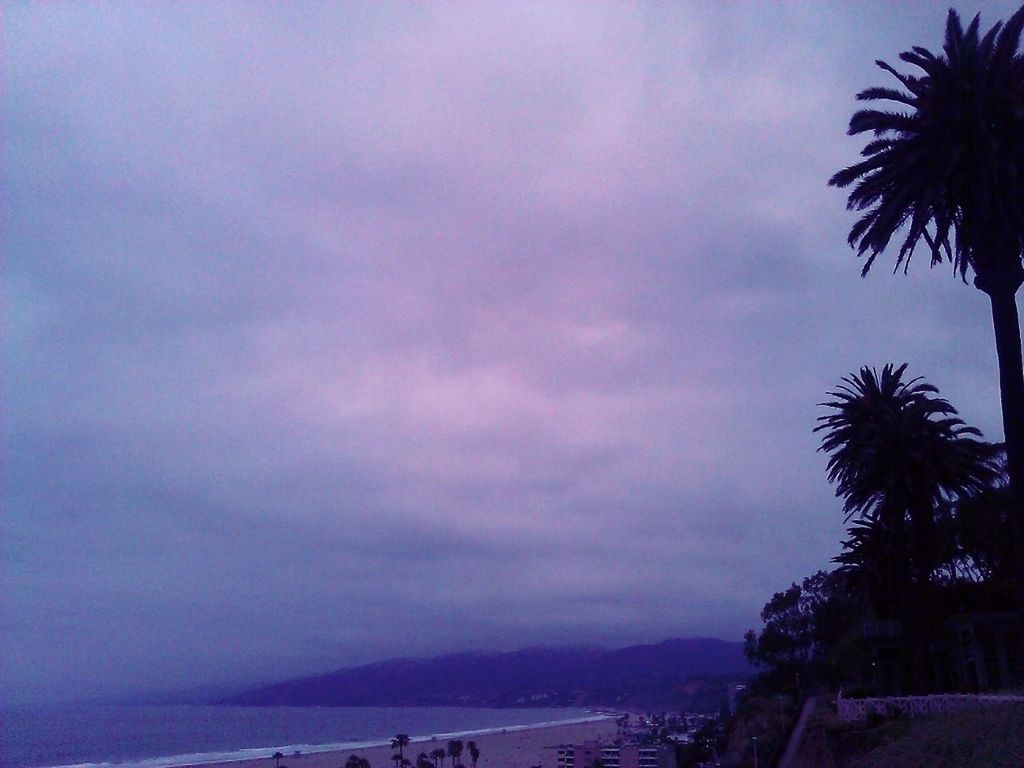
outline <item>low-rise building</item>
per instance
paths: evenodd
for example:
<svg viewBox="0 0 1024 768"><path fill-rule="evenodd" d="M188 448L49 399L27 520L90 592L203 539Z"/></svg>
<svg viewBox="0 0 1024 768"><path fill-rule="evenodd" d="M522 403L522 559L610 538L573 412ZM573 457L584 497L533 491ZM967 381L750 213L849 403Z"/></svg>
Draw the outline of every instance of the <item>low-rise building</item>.
<svg viewBox="0 0 1024 768"><path fill-rule="evenodd" d="M580 745L561 745L557 751L557 768L596 768L602 760L602 749L600 741L587 741Z"/></svg>
<svg viewBox="0 0 1024 768"><path fill-rule="evenodd" d="M663 745L615 744L603 745L597 741L589 741L579 745L565 745L559 748L557 754L557 768L675 768L675 747Z"/></svg>

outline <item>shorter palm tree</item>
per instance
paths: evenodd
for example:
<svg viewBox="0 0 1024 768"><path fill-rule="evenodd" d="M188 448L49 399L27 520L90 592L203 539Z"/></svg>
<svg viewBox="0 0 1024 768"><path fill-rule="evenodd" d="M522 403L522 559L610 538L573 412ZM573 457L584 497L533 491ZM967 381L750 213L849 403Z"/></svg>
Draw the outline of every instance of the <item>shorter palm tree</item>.
<svg viewBox="0 0 1024 768"><path fill-rule="evenodd" d="M874 581L873 592L888 591L904 628L905 683L921 691L927 687L928 666L926 654L932 579L937 563L936 510L947 500L977 496L990 486L997 470L991 449L979 439L981 434L958 418L956 409L938 395L937 389L918 378L903 380L906 364L896 367L889 363L880 372L864 366L858 375L846 376L824 405L830 412L820 417L815 431L825 431L819 450L829 453L828 478L844 501L847 522L856 515L863 524L851 529L842 562Z"/></svg>
<svg viewBox="0 0 1024 768"><path fill-rule="evenodd" d="M284 757L283 753L277 750L272 757L275 761L275 768L280 768L281 761Z"/></svg>
<svg viewBox="0 0 1024 768"><path fill-rule="evenodd" d="M429 753L434 762L435 768L439 768L444 765L444 760L447 754L445 748L437 747Z"/></svg>

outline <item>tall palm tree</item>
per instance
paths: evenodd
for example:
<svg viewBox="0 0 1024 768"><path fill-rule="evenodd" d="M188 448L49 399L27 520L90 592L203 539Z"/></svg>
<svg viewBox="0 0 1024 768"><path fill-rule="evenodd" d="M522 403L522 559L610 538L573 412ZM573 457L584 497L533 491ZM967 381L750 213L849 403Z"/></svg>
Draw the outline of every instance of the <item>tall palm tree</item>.
<svg viewBox="0 0 1024 768"><path fill-rule="evenodd" d="M978 15L965 30L956 11L948 11L943 51L937 54L918 46L899 55L901 60L921 70L921 75L902 74L885 62L876 63L903 85L903 89L871 87L856 95L861 101L890 101L903 106L898 112L870 109L855 112L848 127L851 135L870 132L874 135L861 152L864 160L835 174L828 184L842 188L855 184L848 198L848 209L865 212L850 230L848 241L865 258L863 276L898 232L906 231L896 256L896 270L907 269L916 246L925 240L933 266L949 260L965 283L968 271L974 272L974 285L990 298L999 368L1001 402L1014 512L1018 604L1024 615L1024 365L1022 361L1021 334L1015 295L1024 280L1024 57L1018 50L1024 22L1024 6L1004 24L998 23L981 38Z"/></svg>
<svg viewBox="0 0 1024 768"><path fill-rule="evenodd" d="M877 556L868 567L881 568L883 563L892 563L892 598L903 624L908 683L917 690L927 687L926 659L922 654L926 639L929 586L936 563L935 516L937 506L948 499L977 496L992 484L997 468L991 448L979 439L981 432L964 424L954 407L937 395L939 390L917 378L904 381L905 363L897 368L889 363L879 372L864 366L858 375L846 376L823 405L831 411L819 417L814 432L825 432L819 450L830 454L827 466L829 481L836 486L836 495L843 498L847 522L853 515L872 524L870 530L859 533L851 529L852 542L864 552L883 552L876 539L863 549L871 537L884 536L887 556Z"/></svg>
<svg viewBox="0 0 1024 768"><path fill-rule="evenodd" d="M434 760L435 768L439 768L439 766L443 766L446 755L446 750L439 746L430 752L430 757Z"/></svg>

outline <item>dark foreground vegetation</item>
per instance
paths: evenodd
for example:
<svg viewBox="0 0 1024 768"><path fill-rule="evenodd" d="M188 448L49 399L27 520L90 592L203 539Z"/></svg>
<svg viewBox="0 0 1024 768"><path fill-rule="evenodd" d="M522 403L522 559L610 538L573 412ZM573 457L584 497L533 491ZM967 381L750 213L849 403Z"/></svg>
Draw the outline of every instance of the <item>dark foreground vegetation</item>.
<svg viewBox="0 0 1024 768"><path fill-rule="evenodd" d="M746 655L763 670L754 687L755 693L800 695L810 690L845 690L848 695L878 695L1003 689L1023 683L1014 598L1012 523L1003 449L980 440L980 433L964 424L935 388L905 375L905 367L886 366L880 373L868 368L846 379L825 405L829 412L821 417L822 449L830 454L828 473L844 503L849 525L836 571L816 573L774 595L762 611L763 629L746 633Z"/></svg>
<svg viewBox="0 0 1024 768"><path fill-rule="evenodd" d="M996 707L991 709L914 719L900 718L862 724L839 723L833 714L820 714L816 716L797 755L798 765L819 768L981 768L1017 768L1024 763L1024 713L1020 707Z"/></svg>
<svg viewBox="0 0 1024 768"><path fill-rule="evenodd" d="M859 101L894 103L895 109L864 109L851 118L850 135L869 134L860 162L834 175L829 184L850 190L847 207L862 213L847 238L864 260L863 275L896 237L896 271L906 270L917 247L927 251L932 265L952 263L955 274L984 292L990 300L996 341L1005 443L988 443L932 386L905 365L866 366L846 376L827 394L817 426L830 480L842 502L847 530L834 571L813 574L775 594L762 611L763 628L746 633L746 654L761 670L742 706L716 744L728 765L777 765L802 702L815 693L823 705L811 720L797 765L848 768L867 766L1019 766L1024 764L1024 705L935 717L840 723L827 704L838 691L847 697L1024 690L1024 371L1016 294L1024 278L1024 56L1019 51L1024 15L1023 8L983 34L977 17L965 28L955 11L949 12L942 52L916 47L899 55L914 74L877 62L901 87L872 87L858 94Z"/></svg>

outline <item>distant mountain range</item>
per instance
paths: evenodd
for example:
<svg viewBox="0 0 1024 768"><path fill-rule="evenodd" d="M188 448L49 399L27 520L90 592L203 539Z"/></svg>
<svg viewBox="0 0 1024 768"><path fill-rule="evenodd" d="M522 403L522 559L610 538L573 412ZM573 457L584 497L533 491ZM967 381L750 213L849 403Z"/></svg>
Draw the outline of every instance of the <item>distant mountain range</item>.
<svg viewBox="0 0 1024 768"><path fill-rule="evenodd" d="M670 639L654 645L637 645L615 650L591 648L530 648L508 653L470 652L429 658L389 660L261 687L218 700L223 704L258 706L563 706L655 707L697 711L717 708L728 682L741 680L753 674L739 643L707 638Z"/></svg>

